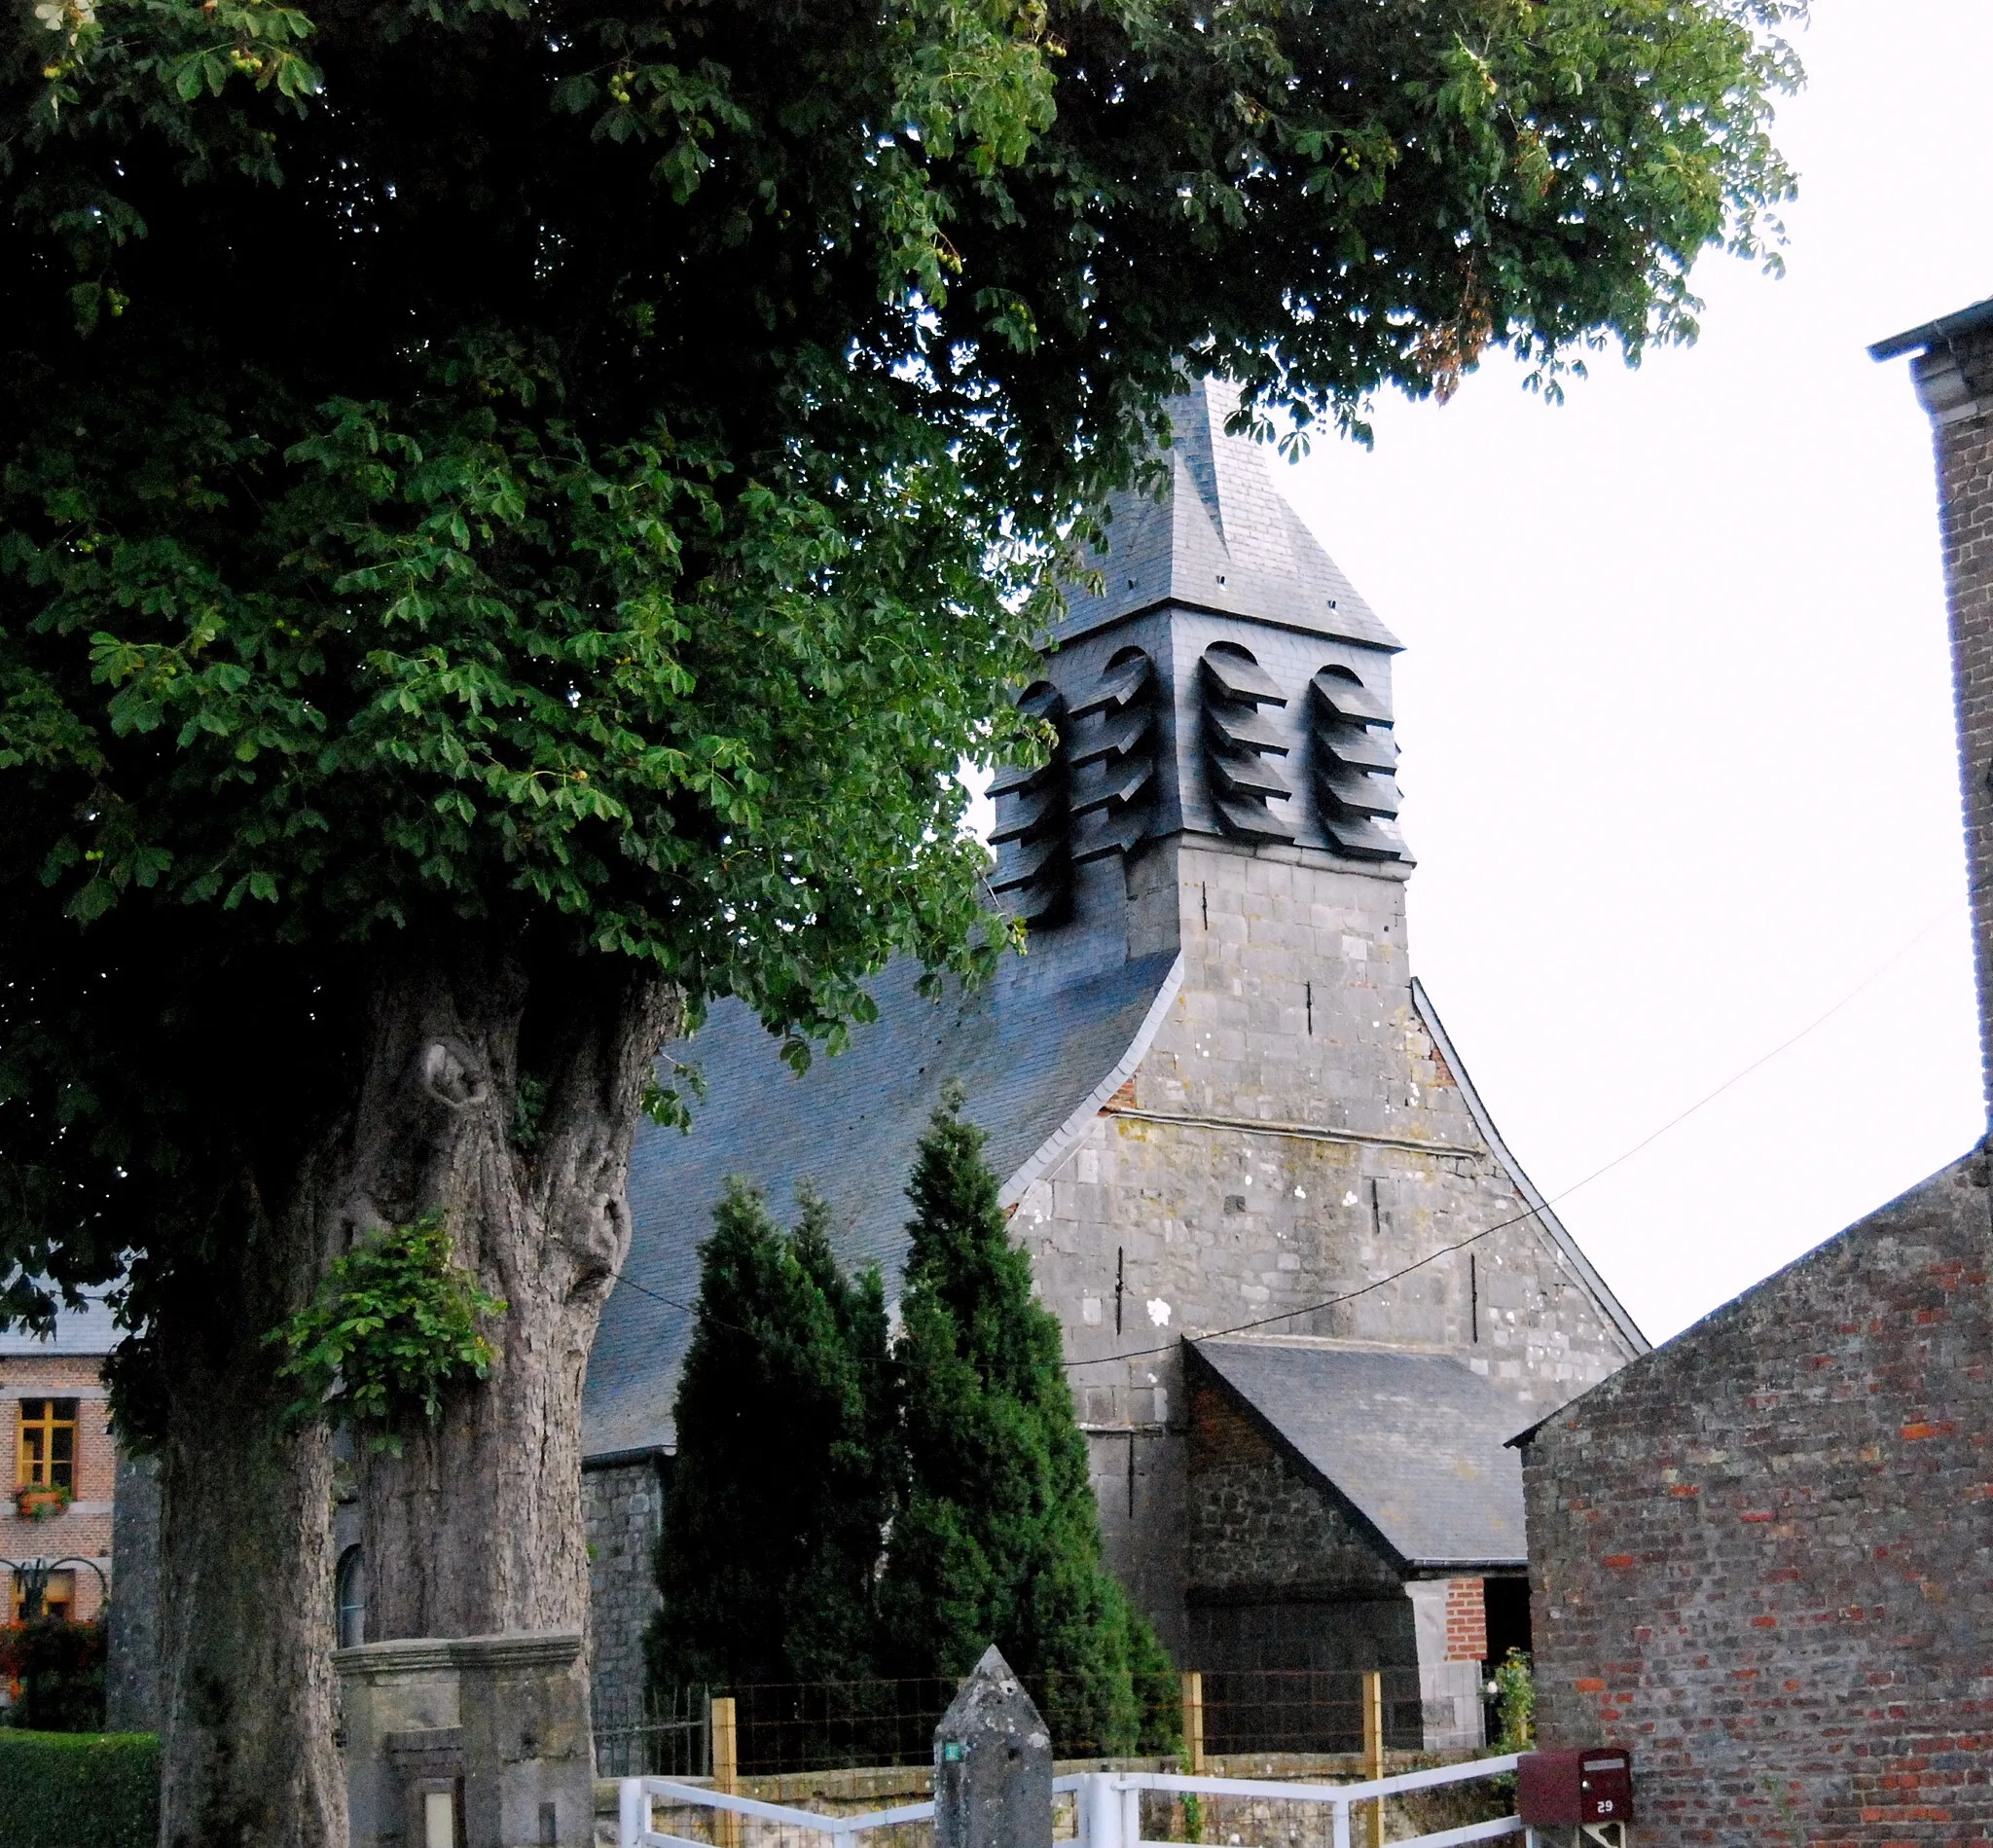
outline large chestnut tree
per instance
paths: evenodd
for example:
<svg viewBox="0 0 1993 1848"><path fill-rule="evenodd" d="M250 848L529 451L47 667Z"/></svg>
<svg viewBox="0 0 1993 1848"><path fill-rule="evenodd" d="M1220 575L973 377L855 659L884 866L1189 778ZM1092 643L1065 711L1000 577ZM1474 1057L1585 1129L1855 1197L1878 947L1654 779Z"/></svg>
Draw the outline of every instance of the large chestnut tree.
<svg viewBox="0 0 1993 1848"><path fill-rule="evenodd" d="M1048 617L1062 545L1135 458L1179 368L1223 369L1250 386L1251 416L1350 427L1380 384L1442 391L1491 346L1543 369L1693 333L1689 267L1712 245L1761 254L1790 179L1767 136L1770 95L1794 81L1785 0L7 0L0 72L0 1307L32 1323L77 1286L115 1282L130 1337L115 1365L116 1417L163 1459L167 1840L343 1844L328 1658L332 1442L270 1341L354 1254L438 1225L482 1295L489 1362L360 1447L377 1636L575 1627L584 1611L577 1407L592 1333L627 1246L626 1159L658 1059L711 996L743 996L796 1059L865 1015L862 980L895 953L971 980L1006 941L985 915L953 766L1020 743L1007 700Z"/></svg>

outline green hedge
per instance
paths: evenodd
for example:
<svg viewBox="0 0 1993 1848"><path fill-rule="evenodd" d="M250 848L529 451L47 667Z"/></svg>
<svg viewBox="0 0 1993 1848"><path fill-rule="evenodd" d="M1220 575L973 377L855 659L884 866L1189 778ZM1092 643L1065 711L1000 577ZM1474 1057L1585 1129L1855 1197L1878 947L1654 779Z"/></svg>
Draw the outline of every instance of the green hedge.
<svg viewBox="0 0 1993 1848"><path fill-rule="evenodd" d="M32 1732L0 1727L0 1848L153 1848L158 1836L161 1753L158 1737L151 1734Z"/></svg>

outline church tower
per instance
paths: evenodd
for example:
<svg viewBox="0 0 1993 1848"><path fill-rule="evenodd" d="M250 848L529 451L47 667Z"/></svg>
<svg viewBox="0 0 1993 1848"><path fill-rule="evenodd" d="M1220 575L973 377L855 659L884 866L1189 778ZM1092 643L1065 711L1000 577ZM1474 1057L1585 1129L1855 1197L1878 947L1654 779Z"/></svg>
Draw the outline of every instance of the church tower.
<svg viewBox="0 0 1993 1848"><path fill-rule="evenodd" d="M670 1446L670 1400L711 1202L732 1172L764 1178L779 1211L806 1178L840 1211L848 1256L898 1265L913 1147L946 1081L962 1082L1045 1303L1059 1318L1111 1562L1180 1665L1212 1672L1390 1667L1419 1679L1393 1741L1431 1747L1478 1739L1480 1661L1527 1634L1520 1472L1506 1441L1648 1346L1503 1145L1409 966L1403 898L1414 861L1400 827L1392 667L1399 645L1276 489L1269 448L1225 430L1237 394L1209 380L1176 401L1162 498L1125 491L1026 703L1060 738L1049 764L996 777L993 891L1029 923L1029 948L982 991L933 1003L897 965L874 986L881 1018L797 1081L743 1008L717 1008L695 1047L709 1096L692 1134L645 1137L632 1168L635 1241L590 1366L588 1447L599 1470Z"/></svg>

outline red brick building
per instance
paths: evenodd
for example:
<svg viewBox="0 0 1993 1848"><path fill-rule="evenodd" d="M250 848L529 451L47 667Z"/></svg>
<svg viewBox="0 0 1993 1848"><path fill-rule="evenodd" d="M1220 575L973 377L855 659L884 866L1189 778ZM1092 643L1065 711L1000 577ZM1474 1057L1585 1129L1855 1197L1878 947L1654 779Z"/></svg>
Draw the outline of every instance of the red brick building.
<svg viewBox="0 0 1993 1848"><path fill-rule="evenodd" d="M1661 1841L1900 1845L1993 1841L1993 1194L1985 1144L1546 1419L1522 1438L1540 1737L1551 1747L1626 1746L1635 1754L1637 1824ZM1877 344L1878 360L1913 354L1916 388L1935 427L1984 1069L1993 1075L1993 300Z"/></svg>
<svg viewBox="0 0 1993 1848"><path fill-rule="evenodd" d="M7 1447L8 1494L0 1505L0 1557L9 1621L19 1616L26 1585L21 1567L47 1566L46 1608L78 1617L94 1617L102 1606L111 1569L113 1498L117 1465L100 1367L115 1336L108 1311L94 1304L81 1314L64 1314L52 1337L40 1338L18 1331L0 1334L0 1440Z"/></svg>
<svg viewBox="0 0 1993 1848"><path fill-rule="evenodd" d="M1668 1843L1963 1844L1993 1837L1993 1194L1983 1149L1935 1176L1561 1410L1523 1439L1540 1735L1546 1747L1623 1745L1633 1750L1640 1832Z"/></svg>

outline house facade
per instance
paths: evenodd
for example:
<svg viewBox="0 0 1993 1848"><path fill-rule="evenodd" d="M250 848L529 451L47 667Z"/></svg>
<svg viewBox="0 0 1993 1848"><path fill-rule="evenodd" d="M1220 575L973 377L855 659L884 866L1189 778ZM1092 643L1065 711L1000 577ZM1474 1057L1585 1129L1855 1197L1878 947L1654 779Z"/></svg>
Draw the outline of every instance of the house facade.
<svg viewBox="0 0 1993 1848"><path fill-rule="evenodd" d="M1398 827L1392 666L1399 645L1277 491L1266 449L1224 428L1237 399L1211 380L1176 402L1165 494L1117 497L1105 546L1025 699L1061 737L1048 766L996 779L994 890L1029 922L1031 947L980 992L923 997L913 969L894 965L874 986L880 1019L796 1078L744 1008L720 1006L689 1050L708 1087L693 1132L644 1135L632 1164L634 1241L592 1359L585 1414L598 1704L626 1709L642 1684L639 1640L701 1241L727 1175L762 1180L779 1213L811 1181L839 1213L846 1259L898 1267L914 1145L948 1081L963 1085L1044 1302L1059 1317L1111 1563L1182 1666L1207 1671L1387 1667L1417 1676L1432 1734L1478 1726L1468 1696L1490 1621L1514 1629L1524 1565L1519 1465L1502 1439L1645 1352L1648 1345L1504 1146L1409 962L1404 899L1413 857Z"/></svg>
<svg viewBox="0 0 1993 1848"><path fill-rule="evenodd" d="M0 1434L6 1441L11 1478L7 1501L0 1504L0 1557L7 1600L6 1620L19 1620L33 1593L46 1613L94 1619L106 1602L112 1556L112 1524L117 1463L101 1368L115 1338L110 1312L97 1302L83 1310L61 1313L53 1333L42 1337L20 1330L0 1333Z"/></svg>

